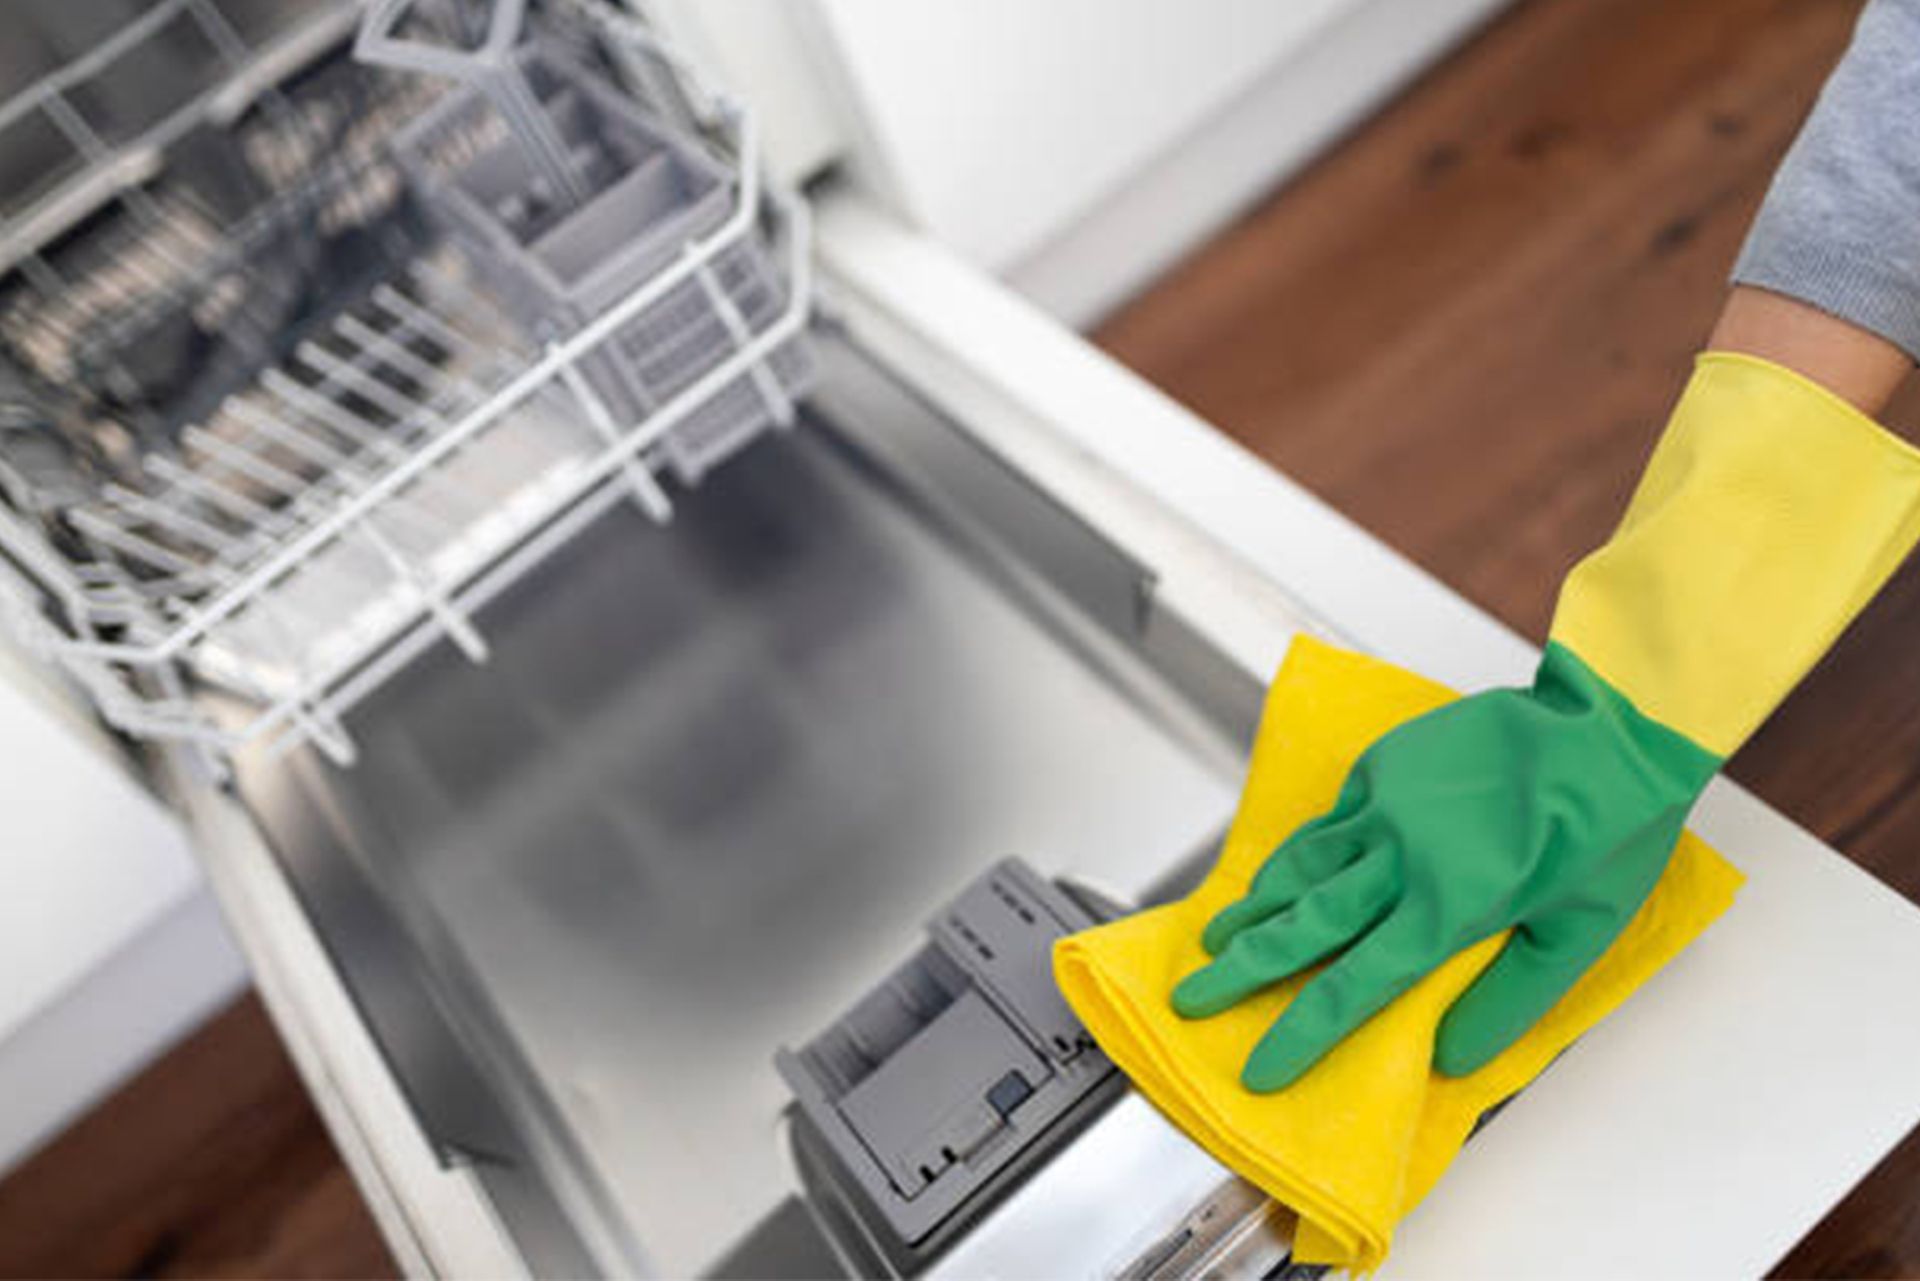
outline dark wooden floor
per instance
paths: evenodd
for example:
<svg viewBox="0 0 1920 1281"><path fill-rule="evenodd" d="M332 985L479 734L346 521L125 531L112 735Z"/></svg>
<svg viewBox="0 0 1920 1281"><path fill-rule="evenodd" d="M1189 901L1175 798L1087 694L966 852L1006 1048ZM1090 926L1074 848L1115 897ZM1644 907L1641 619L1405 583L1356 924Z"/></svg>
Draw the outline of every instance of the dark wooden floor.
<svg viewBox="0 0 1920 1281"><path fill-rule="evenodd" d="M1725 272L1770 172L1846 38L1855 0L1534 0L1511 11L1303 177L1211 244L1099 331L1102 345L1516 627L1543 636L1557 580L1581 553L1606 538L1717 305ZM254 1002L230 1011L0 1186L0 1275L388 1275L393 1267ZM1911 898L1920 898L1920 573L1910 567L1732 768L1741 780ZM1920 1276L1920 1137L1912 1137L1782 1265L1785 1275ZM1909 398L1892 416L1920 423L1920 399Z"/></svg>
<svg viewBox="0 0 1920 1281"><path fill-rule="evenodd" d="M257 999L248 995L126 1086L0 1184L0 1277L390 1277L398 1274L350 1176L342 1165Z"/></svg>

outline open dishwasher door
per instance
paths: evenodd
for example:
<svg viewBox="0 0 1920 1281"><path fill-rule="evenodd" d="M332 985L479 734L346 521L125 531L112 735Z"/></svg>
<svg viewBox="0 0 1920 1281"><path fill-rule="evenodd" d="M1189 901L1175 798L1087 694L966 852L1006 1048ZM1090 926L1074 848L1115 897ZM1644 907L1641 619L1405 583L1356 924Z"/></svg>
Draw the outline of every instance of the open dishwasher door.
<svg viewBox="0 0 1920 1281"><path fill-rule="evenodd" d="M346 771L309 748L273 763L239 760L237 796L176 777L212 874L307 1077L403 1258L422 1270L771 1275L1260 1275L1285 1259L1287 1223L1138 1099L1099 1092L978 1197L956 1197L955 1231L891 1249L817 1144L796 1143L791 1061L928 946L930 924L1010 855L1093 913L1174 894L1203 864L1230 809L1265 678L1299 629L1316 629L1467 687L1521 678L1531 649L1415 568L1007 293L849 193L820 198L817 258L831 316L817 334L822 372L801 430L768 439L709 480L672 526L630 537L625 507L480 615L495 649L485 668L429 653L348 718L363 758ZM1920 964L1920 914L1748 795L1721 782L1695 820L1753 879L1726 921L1500 1115L1400 1234L1390 1268L1405 1275L1614 1273L1652 1257L1679 1271L1762 1272L1920 1116L1920 1020L1871 1015L1912 1006L1902 978ZM935 1153L980 1122L909 1124L900 1153ZM1865 1053L1778 1055L1780 1027L1808 1048L1843 1034ZM983 1098L1014 1099L983 1069Z"/></svg>
<svg viewBox="0 0 1920 1281"><path fill-rule="evenodd" d="M535 1271L788 1275L929 1267L973 1233L1114 1100L1120 1084L1053 993L1046 957L1051 938L1164 889L1206 857L1231 811L1262 685L1183 608L1212 594L1277 651L1302 616L1131 486L1020 420L932 400L913 371L869 349L855 307L835 319L832 301L811 338L819 373L795 429L763 440L705 479L661 528L619 504L474 614L490 650L480 667L446 645L422 654L342 717L357 751L349 766L314 746L234 754L235 792L285 875L435 1158L456 1164ZM808 1069L844 1053L821 1038L875 987L920 985L929 1032L920 1057L948 1068L977 1052L981 1066L945 1093L911 1067L839 1102L873 1123L840 1157L900 1133L900 1177L917 1215L901 1252L868 1254L791 1124L813 1119ZM981 1126L946 1114L972 1091L998 1112ZM925 945L929 920L940 955L890 985L882 982ZM231 803L202 789L188 807Z"/></svg>

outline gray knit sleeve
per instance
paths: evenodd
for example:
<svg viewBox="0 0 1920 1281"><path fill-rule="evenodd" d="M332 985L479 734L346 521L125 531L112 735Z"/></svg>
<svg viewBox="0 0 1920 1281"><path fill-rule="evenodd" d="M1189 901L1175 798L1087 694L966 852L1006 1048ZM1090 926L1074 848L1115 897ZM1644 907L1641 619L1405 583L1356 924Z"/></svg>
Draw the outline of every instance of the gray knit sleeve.
<svg viewBox="0 0 1920 1281"><path fill-rule="evenodd" d="M1871 0L1862 14L1850 46L1776 174L1732 273L1732 281L1786 294L1877 333L1920 360L1920 0Z"/></svg>

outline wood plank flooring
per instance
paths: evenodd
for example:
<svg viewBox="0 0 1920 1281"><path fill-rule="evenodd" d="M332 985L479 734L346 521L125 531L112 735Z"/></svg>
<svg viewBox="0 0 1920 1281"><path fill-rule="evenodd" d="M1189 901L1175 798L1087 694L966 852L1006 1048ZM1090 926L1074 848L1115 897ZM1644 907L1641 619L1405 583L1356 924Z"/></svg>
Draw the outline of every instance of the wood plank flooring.
<svg viewBox="0 0 1920 1281"><path fill-rule="evenodd" d="M348 1171L341 1163L257 997L245 996L133 1080L0 1183L0 1277L162 1277L386 1278L398 1273Z"/></svg>
<svg viewBox="0 0 1920 1281"><path fill-rule="evenodd" d="M1848 36L1855 0L1533 0L1502 17L1341 146L1103 326L1101 344L1517 628L1540 638L1564 570L1609 532L1718 303L1723 277L1771 170ZM394 1269L258 1007L249 997L113 1098L0 1186L0 1276L389 1276ZM1920 574L1910 567L1732 767L1736 776L1903 893L1920 901ZM1780 1266L1790 1276L1920 1276L1920 1136L1912 1136ZM1891 416L1920 424L1920 394Z"/></svg>

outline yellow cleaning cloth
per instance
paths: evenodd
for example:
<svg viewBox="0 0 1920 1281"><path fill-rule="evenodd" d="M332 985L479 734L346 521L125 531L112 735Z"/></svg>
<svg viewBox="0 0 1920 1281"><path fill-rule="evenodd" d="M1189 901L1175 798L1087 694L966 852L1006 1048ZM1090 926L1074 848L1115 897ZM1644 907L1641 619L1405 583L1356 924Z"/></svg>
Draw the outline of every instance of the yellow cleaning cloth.
<svg viewBox="0 0 1920 1281"><path fill-rule="evenodd" d="M1269 692L1242 800L1215 868L1188 898L1059 941L1053 956L1058 985L1100 1045L1150 1100L1215 1157L1299 1214L1294 1257L1368 1272L1385 1259L1395 1225L1436 1183L1483 1112L1525 1086L1577 1037L1605 1017L1728 907L1743 877L1691 833L1683 836L1660 883L1618 940L1531 1032L1479 1071L1458 1079L1441 1078L1429 1066L1437 1025L1451 1002L1496 954L1505 936L1489 939L1455 957L1370 1020L1290 1088L1266 1096L1248 1092L1237 1079L1248 1054L1304 980L1289 981L1211 1019L1187 1021L1173 1013L1168 996L1178 980L1208 961L1199 941L1203 925L1218 909L1243 894L1256 870L1293 827L1329 807L1356 756L1384 731L1453 697L1447 690L1409 672L1302 637L1295 641Z"/></svg>

